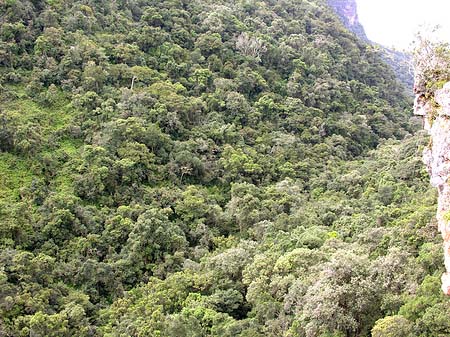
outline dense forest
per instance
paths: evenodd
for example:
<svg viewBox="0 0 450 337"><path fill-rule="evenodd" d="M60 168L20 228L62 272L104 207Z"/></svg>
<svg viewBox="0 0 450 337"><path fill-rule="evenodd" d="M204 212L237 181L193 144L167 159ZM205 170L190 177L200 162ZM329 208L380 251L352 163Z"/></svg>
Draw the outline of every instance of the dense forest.
<svg viewBox="0 0 450 337"><path fill-rule="evenodd" d="M442 337L450 335L450 300L441 294L442 248L434 220L436 196L419 156L429 140L412 117L412 101L376 49L349 32L323 0L0 0L0 336L83 336L352 337Z"/></svg>

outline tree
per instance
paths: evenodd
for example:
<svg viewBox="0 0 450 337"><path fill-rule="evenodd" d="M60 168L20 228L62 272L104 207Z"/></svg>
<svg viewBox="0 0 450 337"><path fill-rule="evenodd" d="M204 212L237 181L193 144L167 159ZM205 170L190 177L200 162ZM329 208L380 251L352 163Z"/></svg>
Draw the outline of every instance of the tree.
<svg viewBox="0 0 450 337"><path fill-rule="evenodd" d="M411 322L404 318L403 316L398 315L396 316L388 316L384 318L377 321L372 331L372 337L410 337L413 335L413 331Z"/></svg>
<svg viewBox="0 0 450 337"><path fill-rule="evenodd" d="M237 38L236 42L236 46L237 50L241 52L243 55L248 56L260 61L262 55L267 49L264 44L262 40L256 37L252 37L247 33L245 32L240 34Z"/></svg>
<svg viewBox="0 0 450 337"><path fill-rule="evenodd" d="M440 88L443 84L450 79L450 73L449 69L450 59L450 49L449 44L433 40L431 38L418 34L413 57L414 75L414 82L415 92L421 95L428 96L433 95L435 90Z"/></svg>
<svg viewBox="0 0 450 337"><path fill-rule="evenodd" d="M312 336L320 334L335 334L339 332L348 337L366 334L379 315L379 296L377 287L368 276L367 268L369 262L366 256L359 256L352 252L338 252L333 257L331 261L325 265L316 283L307 290L304 299L304 306L299 309L299 318L302 323L301 335Z"/></svg>
<svg viewBox="0 0 450 337"><path fill-rule="evenodd" d="M179 227L170 221L167 216L167 211L156 209L150 209L140 215L129 235L126 243L122 250L121 254L126 261L127 265L133 269L127 272L129 274L142 271L151 271L155 266L157 262L161 262L165 254L173 254L178 251L184 251L186 244L186 240L184 234Z"/></svg>

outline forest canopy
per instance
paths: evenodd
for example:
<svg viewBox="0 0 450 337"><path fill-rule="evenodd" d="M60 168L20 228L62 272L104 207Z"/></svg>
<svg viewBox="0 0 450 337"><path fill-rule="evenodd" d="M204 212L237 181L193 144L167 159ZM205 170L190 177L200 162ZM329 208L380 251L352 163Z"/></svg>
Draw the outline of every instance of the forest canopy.
<svg viewBox="0 0 450 337"><path fill-rule="evenodd" d="M441 248L432 219L435 211L435 192L429 188L419 153L428 142L411 116L412 101L376 49L349 32L322 0L222 0L216 1L96 0L0 0L0 335L11 336L318 336L327 337L392 336L448 336L450 332L450 301L440 294Z"/></svg>

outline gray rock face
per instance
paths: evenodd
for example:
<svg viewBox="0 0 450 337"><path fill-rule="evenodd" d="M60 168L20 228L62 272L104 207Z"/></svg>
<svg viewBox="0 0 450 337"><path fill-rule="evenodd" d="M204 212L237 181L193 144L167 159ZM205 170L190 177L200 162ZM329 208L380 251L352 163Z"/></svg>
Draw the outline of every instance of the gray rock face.
<svg viewBox="0 0 450 337"><path fill-rule="evenodd" d="M441 109L440 111L442 115L449 116L450 116L450 82L449 82L444 85L443 89L437 91L435 95L435 101L440 105Z"/></svg>
<svg viewBox="0 0 450 337"><path fill-rule="evenodd" d="M358 18L356 0L328 0L328 5L333 8L341 19L345 26L351 31L356 34L359 38L368 42L369 41L366 35L365 31Z"/></svg>
<svg viewBox="0 0 450 337"><path fill-rule="evenodd" d="M430 181L432 185L438 189L438 206L436 216L438 223L439 229L444 240L444 260L446 271L442 276L442 289L445 294L450 295L450 81L444 85L443 89L435 91L435 101L439 107L435 107L420 93L416 95L414 110L416 115L422 116L424 120L424 127L431 136L431 145L424 150L423 157L424 162L430 175Z"/></svg>

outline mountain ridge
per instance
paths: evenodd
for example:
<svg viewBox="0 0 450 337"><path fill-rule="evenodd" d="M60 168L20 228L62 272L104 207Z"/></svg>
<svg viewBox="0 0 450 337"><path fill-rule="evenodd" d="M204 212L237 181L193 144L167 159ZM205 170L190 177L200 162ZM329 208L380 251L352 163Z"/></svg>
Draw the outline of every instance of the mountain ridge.
<svg viewBox="0 0 450 337"><path fill-rule="evenodd" d="M357 4L356 0L327 0L328 5L335 10L338 15L341 19L346 27L351 31L357 35L362 41L370 42L366 34L365 30L363 26L359 20L357 8Z"/></svg>
<svg viewBox="0 0 450 337"><path fill-rule="evenodd" d="M412 60L411 56L407 53L393 49L372 41L367 36L364 27L359 20L356 0L327 0L328 5L335 10L336 13L340 18L346 27L362 40L381 49L383 59L391 66L400 82L404 85L408 95L413 96L413 76L411 68Z"/></svg>

